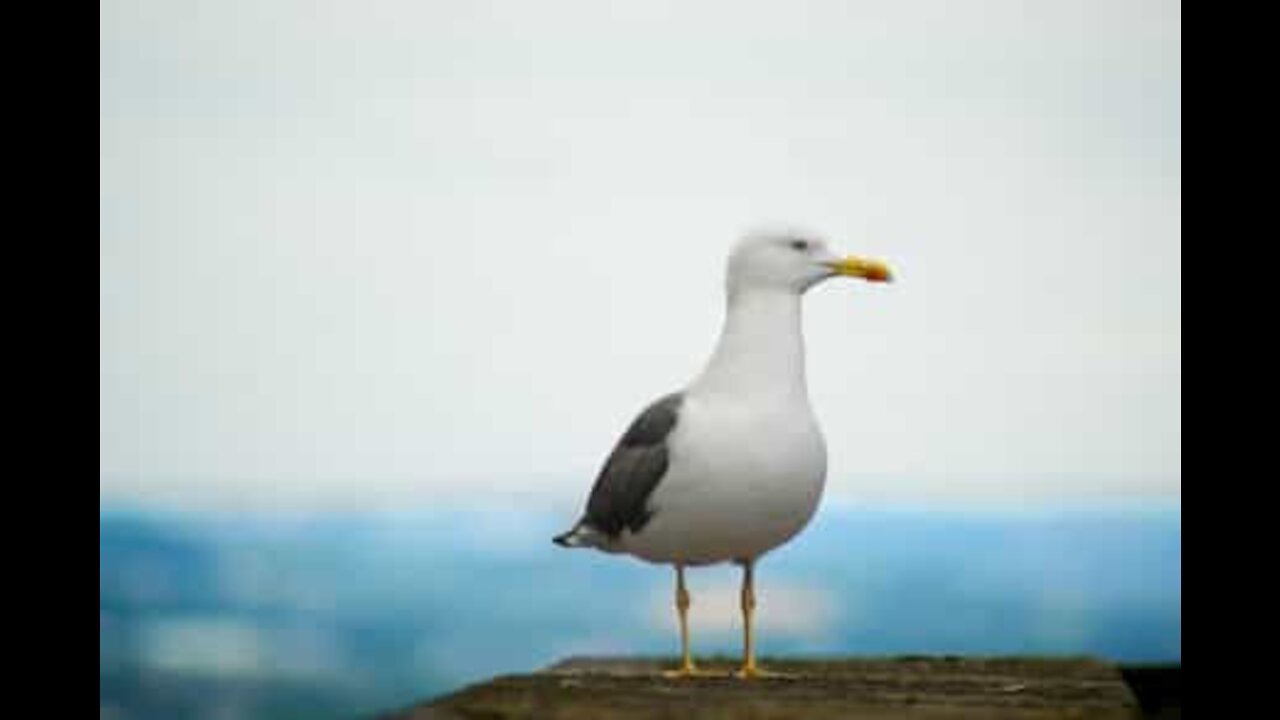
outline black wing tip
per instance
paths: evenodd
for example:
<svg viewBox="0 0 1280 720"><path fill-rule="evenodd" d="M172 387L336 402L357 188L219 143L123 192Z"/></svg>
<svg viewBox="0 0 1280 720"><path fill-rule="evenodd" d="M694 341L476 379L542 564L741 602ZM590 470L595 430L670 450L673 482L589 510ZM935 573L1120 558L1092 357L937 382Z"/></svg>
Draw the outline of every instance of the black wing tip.
<svg viewBox="0 0 1280 720"><path fill-rule="evenodd" d="M580 521L568 530L552 538L553 543L562 547L571 548L575 548L583 546L583 542L579 535L584 526L584 521Z"/></svg>

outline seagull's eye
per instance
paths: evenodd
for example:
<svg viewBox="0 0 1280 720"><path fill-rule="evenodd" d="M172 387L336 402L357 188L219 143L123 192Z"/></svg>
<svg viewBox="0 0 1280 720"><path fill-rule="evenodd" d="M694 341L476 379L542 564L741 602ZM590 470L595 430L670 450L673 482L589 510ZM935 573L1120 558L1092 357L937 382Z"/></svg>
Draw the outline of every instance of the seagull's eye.
<svg viewBox="0 0 1280 720"><path fill-rule="evenodd" d="M807 251L809 247L809 243L807 241L800 239L790 241L790 247L794 250L801 252Z"/></svg>

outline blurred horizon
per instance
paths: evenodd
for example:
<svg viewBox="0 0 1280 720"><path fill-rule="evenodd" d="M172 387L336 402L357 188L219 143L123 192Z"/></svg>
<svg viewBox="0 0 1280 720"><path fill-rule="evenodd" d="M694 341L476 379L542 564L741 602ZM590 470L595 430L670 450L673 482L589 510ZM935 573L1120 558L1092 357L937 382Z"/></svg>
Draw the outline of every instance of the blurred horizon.
<svg viewBox="0 0 1280 720"><path fill-rule="evenodd" d="M297 492L290 482L275 483L268 479L223 479L200 481L208 488L202 491L185 484L169 485L115 480L100 492L100 509L203 513L246 512L316 514L352 512L393 512L401 508L485 506L500 502L534 502L543 509L573 515L582 509L598 469L574 479L577 486L565 481L547 483L544 478L507 479L487 482L466 481L447 486L410 479L367 486L358 481ZM950 477L937 473L924 480L905 474L828 478L822 507L897 509L948 512L1053 512L1061 510L1104 511L1110 509L1181 506L1181 476L1130 478L1121 483L1110 477L1044 473L1020 492L1018 483L1007 478L967 474Z"/></svg>
<svg viewBox="0 0 1280 720"><path fill-rule="evenodd" d="M675 654L670 569L629 558L561 549L549 541L570 519L513 501L458 507L318 513L163 511L100 507L100 702L102 718L340 718L403 706L499 673L527 672L572 654ZM760 645L763 654L854 655L953 654L984 655L1089 655L1124 663L1181 662L1181 505L971 511L833 506L822 508L808 530L761 561L758 577ZM731 655L738 653L737 569L717 565L689 572L695 653Z"/></svg>

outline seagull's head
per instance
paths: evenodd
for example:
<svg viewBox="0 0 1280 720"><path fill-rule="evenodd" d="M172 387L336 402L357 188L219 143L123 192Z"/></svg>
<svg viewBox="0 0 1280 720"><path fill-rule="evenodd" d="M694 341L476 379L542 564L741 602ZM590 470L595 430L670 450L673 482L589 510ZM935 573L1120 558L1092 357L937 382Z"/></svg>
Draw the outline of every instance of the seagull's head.
<svg viewBox="0 0 1280 720"><path fill-rule="evenodd" d="M831 251L824 240L812 233L787 229L769 229L754 231L744 236L735 246L729 257L727 277L727 286L731 295L751 288L786 292L799 295L821 281L838 276L859 278L872 282L889 282L892 278L888 265L880 261L854 256L841 256Z"/></svg>

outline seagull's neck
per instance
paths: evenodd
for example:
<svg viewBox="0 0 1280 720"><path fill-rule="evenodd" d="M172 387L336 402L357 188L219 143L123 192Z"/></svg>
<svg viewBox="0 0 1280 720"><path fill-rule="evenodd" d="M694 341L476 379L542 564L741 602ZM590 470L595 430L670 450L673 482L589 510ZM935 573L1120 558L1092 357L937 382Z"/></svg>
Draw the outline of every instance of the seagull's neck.
<svg viewBox="0 0 1280 720"><path fill-rule="evenodd" d="M742 399L808 403L801 317L801 297L796 293L751 289L729 293L725 319L719 341L704 371L690 386L690 391L705 395L726 395Z"/></svg>

